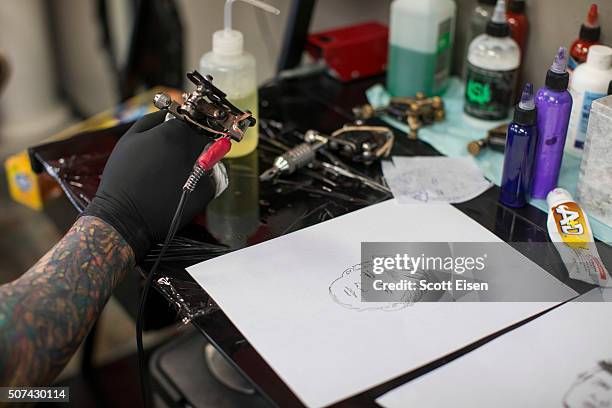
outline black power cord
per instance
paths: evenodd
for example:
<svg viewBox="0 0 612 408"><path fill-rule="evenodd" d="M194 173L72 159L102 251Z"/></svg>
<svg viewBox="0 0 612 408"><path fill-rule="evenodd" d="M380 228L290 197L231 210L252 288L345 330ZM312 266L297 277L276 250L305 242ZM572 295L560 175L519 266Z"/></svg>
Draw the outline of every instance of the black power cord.
<svg viewBox="0 0 612 408"><path fill-rule="evenodd" d="M162 248L157 258L146 279L140 299L136 323L136 332L140 379L140 384L143 401L145 408L149 407L148 376L147 368L145 363L144 350L142 339L142 327L144 311L147 296L155 274L168 247L179 227L185 205L190 194L195 190L196 186L203 175L212 170L216 163L217 163L231 150L231 140L227 137L223 137L218 139L206 146L196 161L182 189L182 193L174 214Z"/></svg>
<svg viewBox="0 0 612 408"><path fill-rule="evenodd" d="M185 205L192 190L184 188L177 206L162 248L145 281L142 293L140 298L136 324L136 333L138 360L140 379L140 385L144 406L145 408L150 406L148 384L148 372L145 361L143 341L142 339L143 327L142 329L144 312L147 296L155 274L168 247L175 235L179 227Z"/></svg>

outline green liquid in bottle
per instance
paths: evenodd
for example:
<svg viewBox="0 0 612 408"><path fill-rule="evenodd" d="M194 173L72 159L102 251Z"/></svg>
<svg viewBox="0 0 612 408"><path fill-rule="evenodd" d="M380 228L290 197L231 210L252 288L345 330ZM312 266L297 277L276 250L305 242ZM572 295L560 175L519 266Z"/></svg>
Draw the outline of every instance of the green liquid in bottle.
<svg viewBox="0 0 612 408"><path fill-rule="evenodd" d="M418 92L423 92L428 96L439 95L444 92L447 86L448 70L446 61L440 61L440 58L448 58L447 53L423 53L391 44L390 51L389 66L387 76L387 86L392 95L397 96L413 96Z"/></svg>
<svg viewBox="0 0 612 408"><path fill-rule="evenodd" d="M232 140L232 146L230 152L224 157L232 158L245 156L254 151L258 144L258 124L247 129L241 142L236 142ZM240 109L244 111L248 110L252 113L254 118L258 120L258 95L256 90L242 98L233 98L229 97L230 102Z"/></svg>

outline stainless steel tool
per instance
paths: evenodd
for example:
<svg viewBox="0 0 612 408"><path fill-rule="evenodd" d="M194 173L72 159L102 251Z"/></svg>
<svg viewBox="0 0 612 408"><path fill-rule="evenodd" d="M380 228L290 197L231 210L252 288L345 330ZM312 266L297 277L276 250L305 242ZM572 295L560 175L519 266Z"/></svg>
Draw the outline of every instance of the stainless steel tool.
<svg viewBox="0 0 612 408"><path fill-rule="evenodd" d="M272 167L267 170L259 176L262 181L270 180L281 174L291 174L300 168L307 166L315 161L317 151L324 148L357 163L371 164L376 160L389 154L394 141L393 133L389 128L377 126L347 125L328 136L315 130L308 130L304 135L305 142L290 149L275 159Z"/></svg>

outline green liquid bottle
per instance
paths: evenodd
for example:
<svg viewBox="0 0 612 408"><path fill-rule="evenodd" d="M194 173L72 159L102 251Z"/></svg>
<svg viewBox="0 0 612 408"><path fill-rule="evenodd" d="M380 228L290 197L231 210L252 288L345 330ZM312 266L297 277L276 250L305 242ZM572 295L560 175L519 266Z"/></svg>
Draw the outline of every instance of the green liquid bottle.
<svg viewBox="0 0 612 408"><path fill-rule="evenodd" d="M456 8L455 3L451 0L394 0L391 6L389 59L387 77L387 87L393 96L411 96L423 91L428 96L442 94L447 86L450 69Z"/></svg>

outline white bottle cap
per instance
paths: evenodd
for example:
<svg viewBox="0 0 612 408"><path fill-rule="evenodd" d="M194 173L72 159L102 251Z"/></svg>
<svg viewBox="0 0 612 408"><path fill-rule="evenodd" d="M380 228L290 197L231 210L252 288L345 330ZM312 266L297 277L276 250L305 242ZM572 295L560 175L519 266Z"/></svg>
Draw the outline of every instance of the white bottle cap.
<svg viewBox="0 0 612 408"><path fill-rule="evenodd" d="M591 45L589 49L587 56L587 62L589 66L603 70L609 70L612 66L612 48L604 45Z"/></svg>
<svg viewBox="0 0 612 408"><path fill-rule="evenodd" d="M214 53L225 56L234 56L242 54L243 50L243 34L239 31L230 29L229 31L225 29L217 31L213 34L213 39L212 44Z"/></svg>
<svg viewBox="0 0 612 408"><path fill-rule="evenodd" d="M553 207L561 203L574 201L570 193L566 190L562 188L555 188L548 193L546 198L549 210Z"/></svg>

